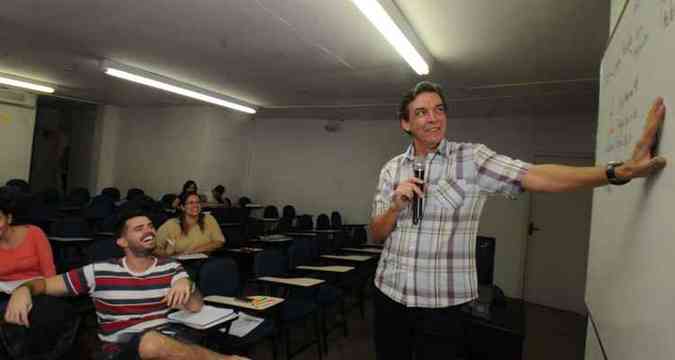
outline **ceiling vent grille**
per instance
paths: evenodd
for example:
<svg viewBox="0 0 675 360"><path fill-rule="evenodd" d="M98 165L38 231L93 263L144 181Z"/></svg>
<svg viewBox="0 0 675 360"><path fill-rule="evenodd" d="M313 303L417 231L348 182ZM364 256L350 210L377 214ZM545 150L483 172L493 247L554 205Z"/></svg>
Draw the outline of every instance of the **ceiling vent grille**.
<svg viewBox="0 0 675 360"><path fill-rule="evenodd" d="M0 103L12 104L26 107L35 108L34 97L22 91L15 90L3 87L0 86Z"/></svg>

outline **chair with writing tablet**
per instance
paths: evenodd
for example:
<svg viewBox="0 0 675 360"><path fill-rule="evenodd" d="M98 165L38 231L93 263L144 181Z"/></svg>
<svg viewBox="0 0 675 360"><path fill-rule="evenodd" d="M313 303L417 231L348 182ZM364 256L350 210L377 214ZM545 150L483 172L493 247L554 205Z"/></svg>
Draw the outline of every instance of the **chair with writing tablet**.
<svg viewBox="0 0 675 360"><path fill-rule="evenodd" d="M241 298L241 289L238 269L237 265L232 259L226 258L216 258L206 263L200 268L199 285L200 291L204 297L215 295L236 298ZM255 329L243 337L239 337L229 334L219 334L218 338L208 339L208 343L213 344L214 350L225 353L236 353L248 355L252 347L265 341L270 340L272 347L272 355L273 359L277 359L277 342L276 338L277 330L272 319L265 319ZM234 310L246 312L245 308L238 307ZM251 314L257 317L258 314Z"/></svg>
<svg viewBox="0 0 675 360"><path fill-rule="evenodd" d="M307 278L299 278L288 274L288 257L275 250L266 250L256 254L254 262L254 274L257 284L263 285L269 295L286 299L281 305L280 316L280 332L285 341L286 359L289 360L313 345L317 346L319 359L321 360L323 355L319 307L316 297L318 286L325 282L321 279ZM314 335L312 341L303 344L296 349L292 349L291 342L291 327L297 323L304 323L310 319L314 325Z"/></svg>

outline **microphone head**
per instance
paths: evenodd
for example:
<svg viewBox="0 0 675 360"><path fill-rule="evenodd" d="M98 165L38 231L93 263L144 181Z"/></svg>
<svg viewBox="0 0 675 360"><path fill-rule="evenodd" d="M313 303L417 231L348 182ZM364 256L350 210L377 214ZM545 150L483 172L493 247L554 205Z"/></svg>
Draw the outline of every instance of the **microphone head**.
<svg viewBox="0 0 675 360"><path fill-rule="evenodd" d="M425 169L425 157L423 156L416 156L414 159L413 166L413 170L416 171L424 171Z"/></svg>

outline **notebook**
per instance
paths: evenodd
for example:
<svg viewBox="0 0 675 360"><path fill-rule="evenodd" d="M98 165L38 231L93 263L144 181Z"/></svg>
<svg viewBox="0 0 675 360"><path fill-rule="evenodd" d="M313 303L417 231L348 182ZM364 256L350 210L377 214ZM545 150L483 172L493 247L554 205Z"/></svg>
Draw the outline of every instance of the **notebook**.
<svg viewBox="0 0 675 360"><path fill-rule="evenodd" d="M200 312L195 313L185 310L172 313L168 315L168 321L173 322L180 323L192 328L199 329L206 329L225 322L234 319L238 316L232 309L222 308L208 305L204 305Z"/></svg>

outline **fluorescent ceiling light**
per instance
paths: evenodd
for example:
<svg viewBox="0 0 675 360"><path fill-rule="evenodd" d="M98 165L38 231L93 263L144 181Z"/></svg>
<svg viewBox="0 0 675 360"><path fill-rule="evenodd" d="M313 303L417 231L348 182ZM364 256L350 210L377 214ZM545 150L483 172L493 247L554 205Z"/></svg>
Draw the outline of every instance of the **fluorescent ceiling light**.
<svg viewBox="0 0 675 360"><path fill-rule="evenodd" d="M429 73L429 66L422 56L415 48L387 12L377 0L351 0L378 30L413 69L419 75L425 75Z"/></svg>
<svg viewBox="0 0 675 360"><path fill-rule="evenodd" d="M55 89L53 88L28 82L9 78L4 77L0 76L0 84L31 90L40 92L49 93L54 93Z"/></svg>
<svg viewBox="0 0 675 360"><path fill-rule="evenodd" d="M252 114L257 113L254 108L238 104L215 96L207 95L205 91L192 90L187 88L192 86L183 85L179 86L170 84L166 81L161 81L153 79L149 77L135 74L130 71L122 70L117 67L109 66L105 66L105 73L111 76L142 84L148 86L191 98L213 104Z"/></svg>

